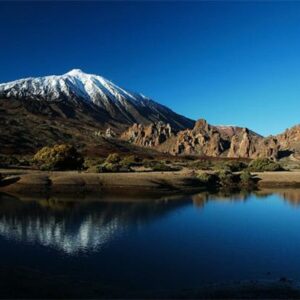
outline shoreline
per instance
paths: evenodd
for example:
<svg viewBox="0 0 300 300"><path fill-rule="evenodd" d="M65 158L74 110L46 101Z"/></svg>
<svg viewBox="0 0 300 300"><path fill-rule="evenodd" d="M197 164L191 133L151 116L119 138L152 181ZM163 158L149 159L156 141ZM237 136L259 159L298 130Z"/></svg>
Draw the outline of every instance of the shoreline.
<svg viewBox="0 0 300 300"><path fill-rule="evenodd" d="M135 194L140 194L144 192L148 194L179 193L189 193L206 190L205 186L201 185L192 170L187 170L171 172L144 172L122 173L92 173L76 171L54 171L52 172L46 171L15 169L0 169L0 173L6 176L0 185L0 192L27 194L31 194L52 193L56 194L67 193L85 193L94 192L116 194L120 193ZM269 172L253 173L258 181L257 188L300 188L300 171L282 172Z"/></svg>
<svg viewBox="0 0 300 300"><path fill-rule="evenodd" d="M30 170L18 170L2 169L0 173L8 176L0 183L0 192L27 194L34 194L49 193L53 194L70 193L85 193L94 192L116 194L122 193L131 194L140 194L144 192L148 194L179 193L189 193L203 190L203 186L199 186L199 182L192 172L144 172L122 173L92 173L73 171L54 171L54 172Z"/></svg>

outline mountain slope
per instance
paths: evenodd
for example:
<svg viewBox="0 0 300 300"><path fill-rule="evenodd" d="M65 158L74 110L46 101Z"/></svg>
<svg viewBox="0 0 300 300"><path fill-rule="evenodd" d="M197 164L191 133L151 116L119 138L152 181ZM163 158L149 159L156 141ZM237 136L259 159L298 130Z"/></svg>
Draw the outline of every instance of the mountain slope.
<svg viewBox="0 0 300 300"><path fill-rule="evenodd" d="M116 125L117 129L119 124L124 126L136 123L148 124L152 122L162 121L169 123L176 130L193 127L194 121L177 114L168 108L140 94L131 92L119 87L110 81L100 76L87 74L78 69L75 69L63 75L21 79L12 82L0 84L0 99L12 99L19 100L23 102L28 101L26 107L30 109L30 105L37 106L46 106L66 104L75 107L75 111L72 115L67 113L66 117L70 118L76 115L77 108L83 106L87 108L87 114L94 114L95 121L103 126Z"/></svg>

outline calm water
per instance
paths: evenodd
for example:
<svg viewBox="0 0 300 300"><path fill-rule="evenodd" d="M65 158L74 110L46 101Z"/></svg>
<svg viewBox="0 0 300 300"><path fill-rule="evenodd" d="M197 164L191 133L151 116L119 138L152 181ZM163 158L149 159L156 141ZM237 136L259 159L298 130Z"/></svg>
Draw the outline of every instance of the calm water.
<svg viewBox="0 0 300 300"><path fill-rule="evenodd" d="M136 297L164 293L175 293L213 283L223 283L244 280L277 280L283 276L300 282L300 190L285 190L277 193L263 192L247 195L200 194L175 198L147 199L138 198L130 199L102 198L68 199L55 198L34 200L30 198L20 199L5 195L0 195L0 246L1 252L0 285L2 297L109 297Z"/></svg>

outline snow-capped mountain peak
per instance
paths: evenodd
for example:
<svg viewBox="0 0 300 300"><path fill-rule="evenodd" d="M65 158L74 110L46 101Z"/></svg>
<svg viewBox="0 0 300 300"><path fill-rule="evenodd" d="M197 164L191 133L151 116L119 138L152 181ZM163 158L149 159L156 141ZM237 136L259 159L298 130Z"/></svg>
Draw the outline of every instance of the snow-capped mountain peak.
<svg viewBox="0 0 300 300"><path fill-rule="evenodd" d="M42 99L54 101L63 98L78 97L86 101L90 101L97 105L101 104L101 101L122 101L126 100L133 101L137 101L145 98L145 97L125 90L119 87L110 81L101 76L85 73L79 69L74 69L60 76L55 75L42 77L31 78L27 78L14 81L8 83L0 84L0 95L7 97L17 97L15 98L26 97L38 100Z"/></svg>
<svg viewBox="0 0 300 300"><path fill-rule="evenodd" d="M81 76L86 74L80 69L73 69L71 70L65 74L72 76Z"/></svg>
<svg viewBox="0 0 300 300"><path fill-rule="evenodd" d="M79 69L73 69L62 75L54 75L42 77L32 77L18 80L6 83L0 84L0 100L4 99L13 100L22 100L22 102L35 107L37 100L44 107L54 104L60 105L65 104L75 112L79 106L89 111L88 114L93 113L93 118L97 118L97 122L118 122L123 124L144 123L162 121L170 124L175 128L181 129L193 126L193 121L177 114L171 110L164 106L139 93L134 93L120 87L101 76L86 73Z"/></svg>

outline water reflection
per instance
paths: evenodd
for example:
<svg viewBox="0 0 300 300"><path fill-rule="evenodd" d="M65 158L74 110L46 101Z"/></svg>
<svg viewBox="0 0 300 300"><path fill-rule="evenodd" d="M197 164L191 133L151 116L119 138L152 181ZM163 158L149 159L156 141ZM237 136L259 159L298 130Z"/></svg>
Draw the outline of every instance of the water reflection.
<svg viewBox="0 0 300 300"><path fill-rule="evenodd" d="M147 222L151 222L192 203L198 208L204 208L211 201L247 202L253 194L262 200L275 193L283 199L294 206L300 206L300 189L267 190L251 192L225 193L224 192L212 193L203 192L192 196L178 197L174 199L145 200L119 199L101 199L97 198L80 200L56 198L38 199L19 198L6 195L0 195L0 235L7 239L50 247L69 254L74 254L85 251L98 251L114 240L123 235L129 227L137 228Z"/></svg>
<svg viewBox="0 0 300 300"><path fill-rule="evenodd" d="M80 201L73 201L55 198L36 200L17 198L6 195L0 195L0 235L6 238L29 243L37 243L41 245L51 247L72 254L82 251L90 251L99 250L109 242L120 235L131 225L139 226L139 225L162 215L183 205L183 201L176 201L169 203L165 200L157 201L136 202L130 203L126 202Z"/></svg>

